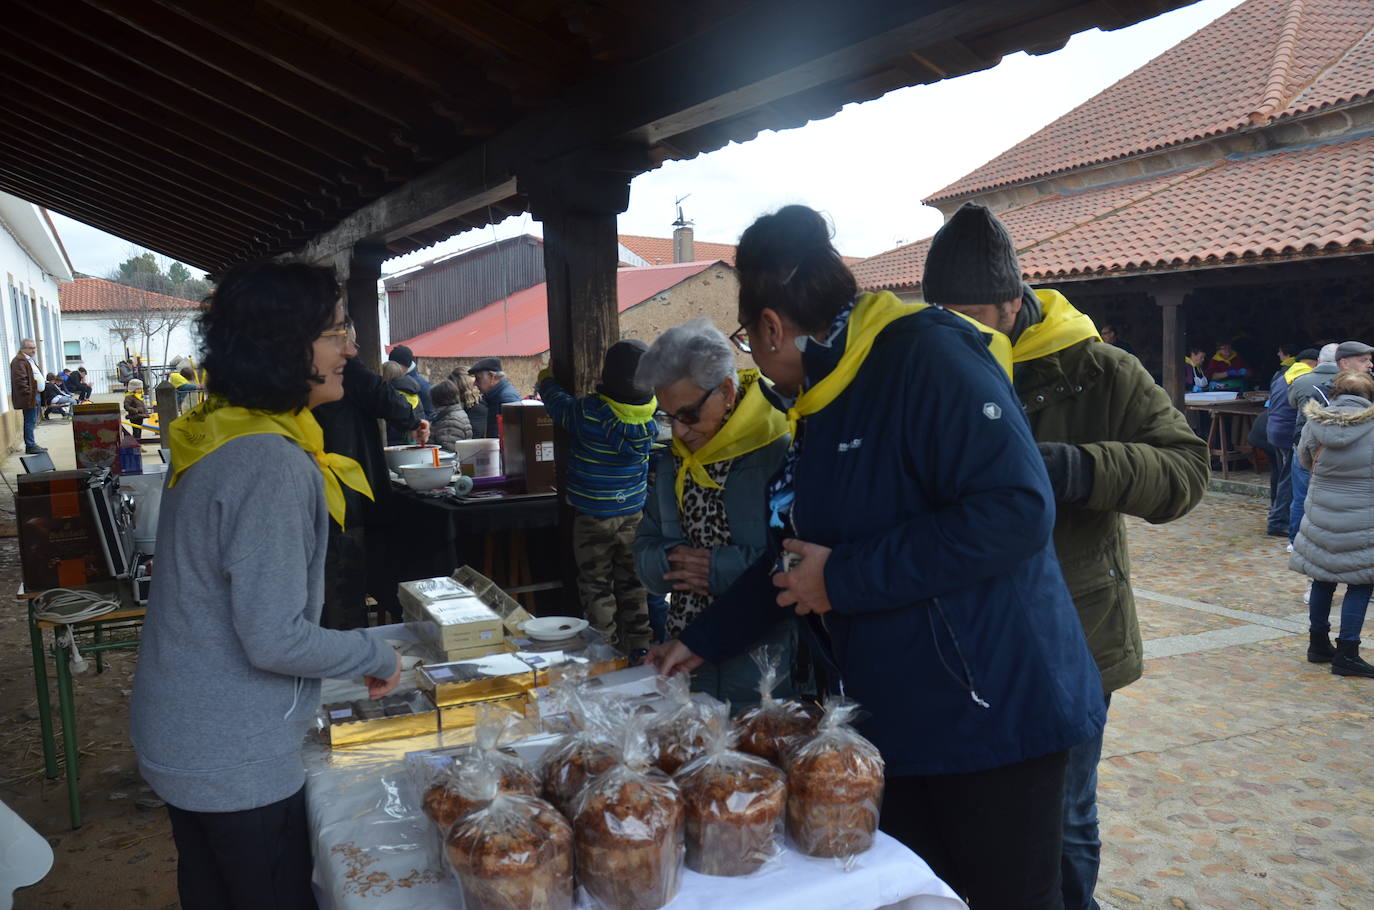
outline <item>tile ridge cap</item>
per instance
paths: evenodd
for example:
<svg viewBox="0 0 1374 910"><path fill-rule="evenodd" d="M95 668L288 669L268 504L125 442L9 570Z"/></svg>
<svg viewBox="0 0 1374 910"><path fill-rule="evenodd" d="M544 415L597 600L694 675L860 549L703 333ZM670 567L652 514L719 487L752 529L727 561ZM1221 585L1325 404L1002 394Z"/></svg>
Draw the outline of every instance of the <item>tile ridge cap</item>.
<svg viewBox="0 0 1374 910"><path fill-rule="evenodd" d="M1274 51L1268 78L1259 106L1248 114L1250 124L1259 125L1284 108L1286 97L1285 92L1291 73L1296 50L1297 39L1304 7L1304 0L1289 0L1282 27Z"/></svg>

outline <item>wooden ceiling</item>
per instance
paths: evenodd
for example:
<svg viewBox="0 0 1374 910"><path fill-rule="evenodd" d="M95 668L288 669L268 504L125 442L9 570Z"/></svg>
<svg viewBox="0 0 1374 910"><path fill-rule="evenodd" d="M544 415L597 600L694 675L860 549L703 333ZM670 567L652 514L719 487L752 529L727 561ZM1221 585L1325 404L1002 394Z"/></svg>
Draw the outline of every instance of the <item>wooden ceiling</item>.
<svg viewBox="0 0 1374 910"><path fill-rule="evenodd" d="M616 147L625 176L754 137L761 130L793 127L898 88L984 69L1015 50L1050 51L1085 27L1117 28L1184 4L1188 0L929 0L693 0L178 0L7 0L0 21L0 106L8 126L0 151L0 189L211 272L245 259L307 250L317 258L364 240L401 254L525 210L520 182L552 160ZM941 129L945 141L957 141L957 124Z"/></svg>

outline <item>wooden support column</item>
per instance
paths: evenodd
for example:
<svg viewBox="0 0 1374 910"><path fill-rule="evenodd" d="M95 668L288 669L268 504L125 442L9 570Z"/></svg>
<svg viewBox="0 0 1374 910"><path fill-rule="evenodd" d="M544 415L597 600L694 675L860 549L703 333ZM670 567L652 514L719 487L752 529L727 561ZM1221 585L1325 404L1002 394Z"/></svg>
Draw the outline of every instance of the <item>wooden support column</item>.
<svg viewBox="0 0 1374 910"><path fill-rule="evenodd" d="M1179 330L1179 311L1186 294L1185 289L1157 290L1153 295L1154 301L1160 306L1162 315L1162 373L1164 387L1175 407L1182 410L1184 404L1180 353L1185 353L1183 349L1184 341Z"/></svg>
<svg viewBox="0 0 1374 910"><path fill-rule="evenodd" d="M388 257L387 249L379 245L358 244L353 247L347 259L347 275L340 276L345 292L345 308L355 327L360 360L371 369L379 372L382 358L378 284L382 262Z"/></svg>

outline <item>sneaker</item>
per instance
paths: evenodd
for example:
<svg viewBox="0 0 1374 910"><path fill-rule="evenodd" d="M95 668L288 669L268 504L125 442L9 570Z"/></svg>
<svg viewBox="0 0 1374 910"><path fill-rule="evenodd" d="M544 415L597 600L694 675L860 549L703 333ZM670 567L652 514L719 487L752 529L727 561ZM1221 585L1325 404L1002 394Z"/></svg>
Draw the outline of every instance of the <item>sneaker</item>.
<svg viewBox="0 0 1374 910"><path fill-rule="evenodd" d="M48 450L44 447L35 445L33 446L26 446L25 454L39 454L46 453Z"/></svg>

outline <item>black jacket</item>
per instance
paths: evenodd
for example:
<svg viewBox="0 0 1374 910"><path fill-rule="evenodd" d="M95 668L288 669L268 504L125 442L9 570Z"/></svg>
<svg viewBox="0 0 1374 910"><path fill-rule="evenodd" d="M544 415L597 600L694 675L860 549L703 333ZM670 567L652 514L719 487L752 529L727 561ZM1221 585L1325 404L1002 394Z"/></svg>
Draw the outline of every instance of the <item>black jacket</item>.
<svg viewBox="0 0 1374 910"><path fill-rule="evenodd" d="M485 438L495 438L499 436L498 420L504 403L520 402L521 396L509 380L503 378L499 383L483 394L483 399L487 408L486 429Z"/></svg>
<svg viewBox="0 0 1374 910"><path fill-rule="evenodd" d="M376 374L355 358L347 360L344 372L344 399L315 407L313 413L323 430L325 450L356 459L363 466L376 500L371 503L359 494L345 487L347 510L346 520L350 525L359 514L366 522L382 503L390 488L389 473L382 450L382 440L377 425L378 420L385 420L389 427L405 432L419 427L420 418L405 399Z"/></svg>

